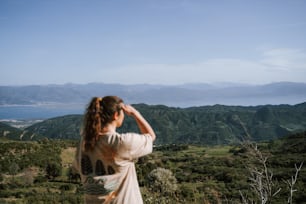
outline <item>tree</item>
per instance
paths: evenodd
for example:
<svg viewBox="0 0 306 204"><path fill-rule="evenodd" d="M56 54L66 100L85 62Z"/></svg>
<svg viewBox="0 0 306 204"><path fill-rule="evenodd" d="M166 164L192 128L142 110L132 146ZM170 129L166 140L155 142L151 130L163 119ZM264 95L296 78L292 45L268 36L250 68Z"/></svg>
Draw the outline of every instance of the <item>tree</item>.
<svg viewBox="0 0 306 204"><path fill-rule="evenodd" d="M288 180L284 182L287 183L290 190L289 189L289 194L287 202L288 204L292 204L293 198L293 193L297 191L298 190L294 188L295 184L296 184L298 175L301 170L302 167L304 162L301 162L299 166L298 167L295 163L295 171L296 169L295 175L291 177L291 180Z"/></svg>
<svg viewBox="0 0 306 204"><path fill-rule="evenodd" d="M2 170L2 166L0 164L0 182L2 182L4 178L3 179Z"/></svg>
<svg viewBox="0 0 306 204"><path fill-rule="evenodd" d="M13 174L13 180L14 178L17 174L20 169L19 165L17 163L13 162L9 167L9 172L12 176Z"/></svg>
<svg viewBox="0 0 306 204"><path fill-rule="evenodd" d="M49 162L46 167L46 175L48 179L55 179L53 178L57 177L61 175L61 169L62 171L61 165L60 165L57 163L53 162Z"/></svg>
<svg viewBox="0 0 306 204"><path fill-rule="evenodd" d="M25 169L23 177L24 184L27 186L31 186L34 182L34 170L32 168L28 168L26 169Z"/></svg>
<svg viewBox="0 0 306 204"><path fill-rule="evenodd" d="M67 176L69 180L69 182L79 182L77 181L81 179L80 176L80 175L77 171L73 166L70 166L67 173Z"/></svg>
<svg viewBox="0 0 306 204"><path fill-rule="evenodd" d="M176 192L177 188L177 181L171 170L166 169L162 168L158 168L156 169L155 169L149 173L148 177L150 188L151 191L159 193L162 195L166 196L168 195L172 195Z"/></svg>
<svg viewBox="0 0 306 204"><path fill-rule="evenodd" d="M254 160L255 158L255 165L249 165L249 167L251 186L256 193L259 197L261 201L262 204L269 203L270 203L273 197L278 194L281 189L276 187L276 186L273 180L273 172L268 168L267 164L268 156L266 156L259 150L257 145L255 144L249 144L249 153Z"/></svg>
<svg viewBox="0 0 306 204"><path fill-rule="evenodd" d="M259 149L256 143L245 142L243 145L246 148L250 163L246 165L248 169L250 174L249 178L251 187L253 191L257 196L257 201L262 204L271 203L274 198L281 190L279 186L275 184L275 181L273 177L273 173L270 169L267 164L268 156L263 154ZM303 165L302 161L298 167L295 163L295 171L296 169L295 175L291 177L291 180L286 180L285 182L289 188L289 194L287 203L292 204L293 197L293 193L297 191L294 187L295 183L296 185L298 175ZM247 198L240 192L243 204L254 203L254 201Z"/></svg>

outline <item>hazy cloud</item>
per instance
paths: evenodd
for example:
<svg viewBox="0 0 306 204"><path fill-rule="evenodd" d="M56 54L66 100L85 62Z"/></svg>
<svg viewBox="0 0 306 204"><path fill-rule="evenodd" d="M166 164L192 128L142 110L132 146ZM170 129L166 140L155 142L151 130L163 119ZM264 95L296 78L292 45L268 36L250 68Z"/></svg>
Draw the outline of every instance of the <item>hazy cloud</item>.
<svg viewBox="0 0 306 204"><path fill-rule="evenodd" d="M289 70L293 71L297 69L302 69L306 70L306 53L301 50L295 49L271 49L273 50L268 50L263 53L264 58L260 61L267 66L271 66L277 69L277 68L281 70Z"/></svg>
<svg viewBox="0 0 306 204"><path fill-rule="evenodd" d="M300 50L288 49L274 49L272 50L268 50L263 53L263 58L258 60L250 60L230 58L219 58L206 60L200 63L184 64L141 64L125 66L120 67L117 69L107 71L108 76L112 76L110 81L117 80L121 83L149 83L172 84L195 82L216 82L229 81L247 83L259 84L280 81L296 81L303 82L306 75L306 53Z"/></svg>

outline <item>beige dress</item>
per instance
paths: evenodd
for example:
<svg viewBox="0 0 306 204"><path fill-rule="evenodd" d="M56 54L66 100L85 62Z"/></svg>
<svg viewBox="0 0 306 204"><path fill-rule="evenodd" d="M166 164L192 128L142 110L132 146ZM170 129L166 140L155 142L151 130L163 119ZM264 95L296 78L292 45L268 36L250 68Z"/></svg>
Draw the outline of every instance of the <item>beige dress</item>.
<svg viewBox="0 0 306 204"><path fill-rule="evenodd" d="M152 137L147 134L125 133L126 134L113 133L109 133L101 136L94 149L89 152L81 152L78 154L77 165L83 185L85 194L85 203L90 204L98 203L127 204L142 204L143 202L139 187L134 163L136 159L152 152L153 144Z"/></svg>

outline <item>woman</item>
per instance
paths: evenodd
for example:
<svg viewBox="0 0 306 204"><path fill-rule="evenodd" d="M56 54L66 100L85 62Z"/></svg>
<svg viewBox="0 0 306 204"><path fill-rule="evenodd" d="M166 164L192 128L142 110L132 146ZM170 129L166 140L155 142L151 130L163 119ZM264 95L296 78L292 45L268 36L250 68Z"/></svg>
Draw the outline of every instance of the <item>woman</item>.
<svg viewBox="0 0 306 204"><path fill-rule="evenodd" d="M122 99L116 96L107 96L103 98L96 97L92 99L87 108L84 118L84 125L82 133L82 138L77 163L78 168L84 188L85 194L85 203L99 203L134 204L143 203L138 183L134 162L137 158L148 154L152 152L153 142L156 136L150 125L136 109L129 105L125 105ZM124 118L124 114L131 116L135 119L141 134L133 133L125 133L121 134L116 132L116 128L122 125Z"/></svg>

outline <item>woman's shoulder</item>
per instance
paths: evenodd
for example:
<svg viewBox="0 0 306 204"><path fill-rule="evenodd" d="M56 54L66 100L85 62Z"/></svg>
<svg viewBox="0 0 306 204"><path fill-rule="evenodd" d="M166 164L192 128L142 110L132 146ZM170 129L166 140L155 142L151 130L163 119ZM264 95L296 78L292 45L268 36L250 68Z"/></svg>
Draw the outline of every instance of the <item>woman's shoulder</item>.
<svg viewBox="0 0 306 204"><path fill-rule="evenodd" d="M135 136L135 133L124 133L115 132L111 133L106 133L100 136L100 142L105 144L112 145L118 145L123 144L127 142L134 136Z"/></svg>
<svg viewBox="0 0 306 204"><path fill-rule="evenodd" d="M109 145L113 147L124 146L127 148L131 148L132 147L141 145L145 143L152 143L152 138L147 134L142 134L130 132L123 133L115 132L116 133L112 133L104 135L101 142L105 144Z"/></svg>

